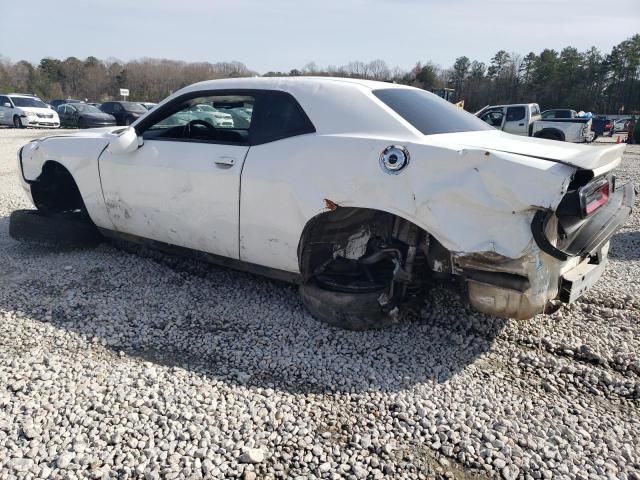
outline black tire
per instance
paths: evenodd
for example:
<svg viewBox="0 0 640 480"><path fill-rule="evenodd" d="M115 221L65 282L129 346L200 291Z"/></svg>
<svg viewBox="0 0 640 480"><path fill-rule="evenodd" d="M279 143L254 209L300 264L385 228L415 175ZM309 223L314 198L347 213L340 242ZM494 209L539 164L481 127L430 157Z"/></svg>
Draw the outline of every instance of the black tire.
<svg viewBox="0 0 640 480"><path fill-rule="evenodd" d="M544 133L536 137L539 138L552 140L559 141L563 141L561 137L555 134L551 133Z"/></svg>
<svg viewBox="0 0 640 480"><path fill-rule="evenodd" d="M88 128L87 127L84 118L79 118L77 122L77 127L80 129Z"/></svg>
<svg viewBox="0 0 640 480"><path fill-rule="evenodd" d="M24 128L24 126L19 116L17 115L16 114L13 118L13 122L14 128Z"/></svg>
<svg viewBox="0 0 640 480"><path fill-rule="evenodd" d="M394 317L388 313L384 311L378 300L383 291L368 293L344 293L331 291L320 288L315 283L311 282L300 286L300 293L303 303L314 318L325 323L347 330L361 331L386 328L395 323Z"/></svg>
<svg viewBox="0 0 640 480"><path fill-rule="evenodd" d="M102 237L95 225L83 213L62 213L45 215L36 210L16 210L10 214L9 233L12 238L22 242L57 248L79 248L95 246L102 241Z"/></svg>
<svg viewBox="0 0 640 480"><path fill-rule="evenodd" d="M133 123L131 117L126 117L124 122L125 126L129 126Z"/></svg>

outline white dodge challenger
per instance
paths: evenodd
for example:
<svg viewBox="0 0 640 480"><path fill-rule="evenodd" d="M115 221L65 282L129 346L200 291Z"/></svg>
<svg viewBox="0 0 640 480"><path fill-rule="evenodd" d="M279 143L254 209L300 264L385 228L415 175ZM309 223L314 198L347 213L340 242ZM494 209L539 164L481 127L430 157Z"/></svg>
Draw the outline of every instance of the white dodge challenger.
<svg viewBox="0 0 640 480"><path fill-rule="evenodd" d="M21 180L38 210L13 212L9 231L15 239L71 245L107 236L204 257L216 263L298 283L304 303L315 317L348 329L378 328L392 322L403 307L419 300L427 288L438 283L456 286L476 309L492 315L524 319L579 297L600 277L606 265L609 240L630 215L635 195L634 186L618 184L611 172L619 164L624 146L594 147L515 136L496 130L472 115L423 90L394 84L351 79L309 78L250 78L207 81L179 90L129 127L104 128L34 140L19 150ZM229 116L224 125L196 112L203 107Z"/></svg>

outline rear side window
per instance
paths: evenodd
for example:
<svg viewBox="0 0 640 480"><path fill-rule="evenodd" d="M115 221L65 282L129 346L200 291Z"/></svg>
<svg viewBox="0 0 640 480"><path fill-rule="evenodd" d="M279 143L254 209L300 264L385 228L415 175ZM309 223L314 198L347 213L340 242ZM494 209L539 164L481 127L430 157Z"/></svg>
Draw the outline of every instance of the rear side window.
<svg viewBox="0 0 640 480"><path fill-rule="evenodd" d="M251 144L256 145L294 136L316 132L315 128L302 108L294 98L286 92L266 91L259 97L256 107L256 111L251 129Z"/></svg>
<svg viewBox="0 0 640 480"><path fill-rule="evenodd" d="M486 130L493 129L488 124L471 114L431 93L422 90L405 88L392 88L388 89L373 90L373 94L422 133L426 135L433 134Z"/></svg>
<svg viewBox="0 0 640 480"><path fill-rule="evenodd" d="M505 121L510 122L522 120L526 117L525 106L519 106L517 107L509 107L507 110L507 117Z"/></svg>

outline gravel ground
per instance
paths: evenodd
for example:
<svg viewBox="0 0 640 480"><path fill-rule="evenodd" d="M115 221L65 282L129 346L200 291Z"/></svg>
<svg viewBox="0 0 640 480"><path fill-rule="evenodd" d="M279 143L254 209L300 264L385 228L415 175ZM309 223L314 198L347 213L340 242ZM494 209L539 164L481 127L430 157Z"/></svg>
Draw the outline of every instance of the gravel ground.
<svg viewBox="0 0 640 480"><path fill-rule="evenodd" d="M246 479L291 478L534 478L640 478L640 218L638 212L612 242L610 266L605 276L583 300L550 316L539 316L530 321L505 321L471 312L445 291L432 292L423 320L405 322L386 331L361 333L342 331L315 322L304 310L293 287L259 277L160 255L144 258L104 244L92 250L54 251L18 243L8 237L8 216L13 209L29 207L17 179L15 153L19 145L43 132L0 130L0 478L242 478ZM640 184L640 147L629 147L617 175Z"/></svg>

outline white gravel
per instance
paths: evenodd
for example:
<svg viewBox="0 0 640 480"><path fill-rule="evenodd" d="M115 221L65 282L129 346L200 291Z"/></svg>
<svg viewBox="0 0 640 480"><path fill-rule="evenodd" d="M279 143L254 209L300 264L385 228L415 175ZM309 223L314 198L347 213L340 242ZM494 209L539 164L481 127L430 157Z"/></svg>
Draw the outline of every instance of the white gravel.
<svg viewBox="0 0 640 480"><path fill-rule="evenodd" d="M232 478L255 479L290 478L415 478L640 479L640 216L638 212L612 242L610 268L595 289L573 306L526 322L504 321L471 312L446 292L434 291L423 321L406 322L381 332L357 333L337 330L314 321L304 310L293 287L258 277L161 255L146 259L104 244L92 250L52 251L15 242L8 235L8 216L13 209L30 207L18 182L15 155L18 146L43 132L0 129L0 478L46 478ZM640 147L630 147L618 175L640 185Z"/></svg>

